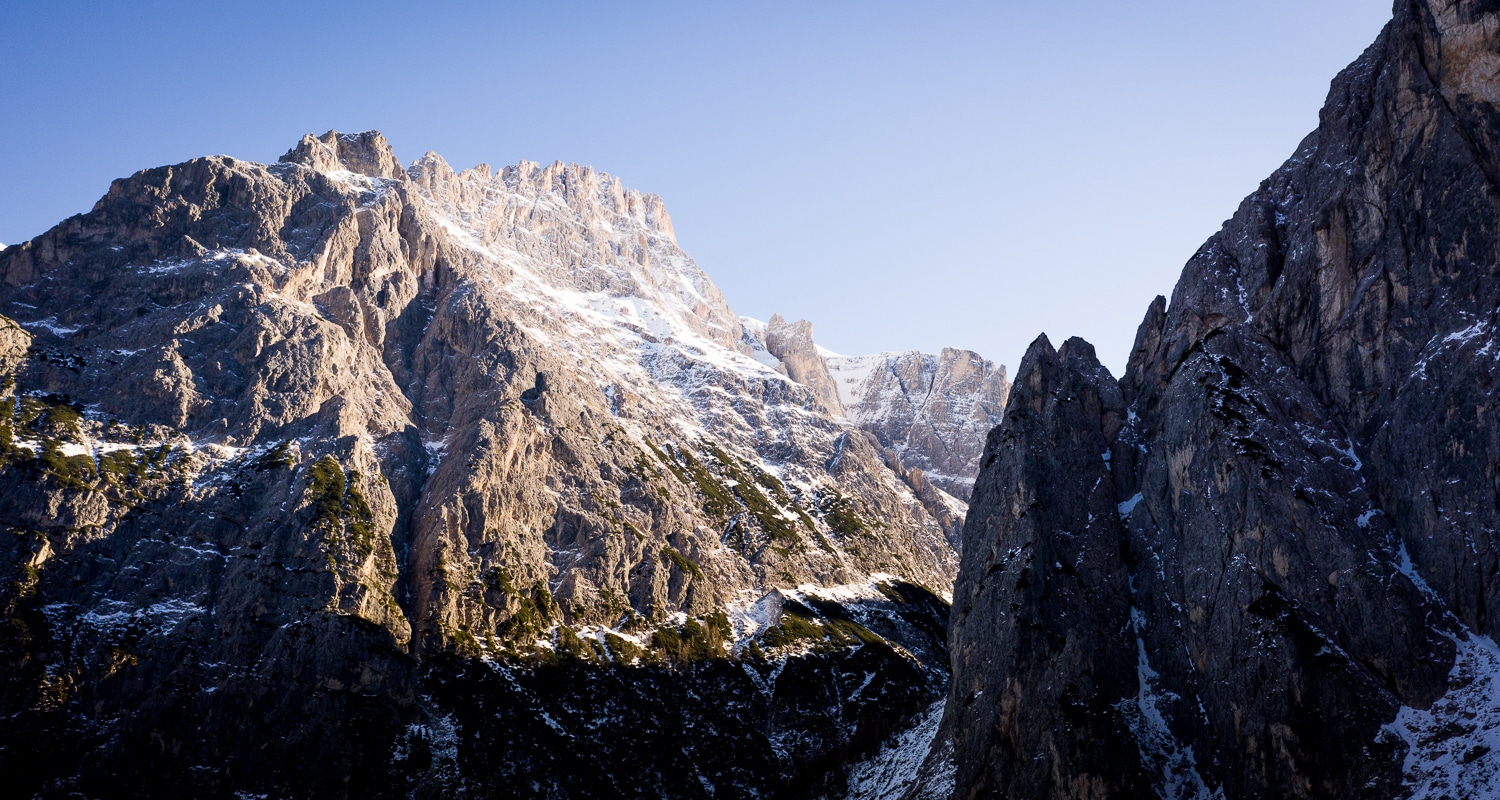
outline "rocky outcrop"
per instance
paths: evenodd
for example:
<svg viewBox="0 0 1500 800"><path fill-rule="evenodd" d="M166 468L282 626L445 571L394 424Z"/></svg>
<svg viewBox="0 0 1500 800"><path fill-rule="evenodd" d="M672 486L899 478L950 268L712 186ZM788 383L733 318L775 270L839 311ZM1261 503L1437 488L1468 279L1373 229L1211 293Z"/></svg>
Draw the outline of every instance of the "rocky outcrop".
<svg viewBox="0 0 1500 800"><path fill-rule="evenodd" d="M773 314L766 326L764 333L764 342L766 350L781 362L781 366L792 380L807 387L822 406L831 413L844 414L837 387L813 339L812 324L803 319L789 324L778 314Z"/></svg>
<svg viewBox="0 0 1500 800"><path fill-rule="evenodd" d="M1150 787L1138 758L1118 745L1130 735L1121 700L1134 690L1135 656L1130 638L1130 594L1117 499L1104 453L1126 417L1119 389L1086 342L1072 338L1057 352L1043 336L1029 348L1013 389L1006 422L989 436L980 484L965 523L966 544L951 624L954 672L965 682L952 684L950 701L957 784L966 796L1033 797L1036 787L1052 785L1052 797L1138 796ZM1081 765L1058 786L1053 778L1058 763ZM1042 441L1056 448L1057 457L1047 457L1036 450Z"/></svg>
<svg viewBox="0 0 1500 800"><path fill-rule="evenodd" d="M1500 259L1495 56L1500 17L1487 3L1402 1L1379 40L1335 80L1317 130L1189 262L1168 306L1161 298L1149 309L1118 389L1071 342L1056 356L1040 343L1027 354L1006 419L990 440L968 519L953 614L954 675L945 724L957 766L956 796L1136 797L1144 780L1160 797L1284 798L1487 796L1500 788L1492 732L1500 721L1500 663L1491 640L1497 498L1488 481L1497 459L1490 333L1500 286L1490 273ZM1113 735L1114 748L1092 749L1072 731ZM1096 567L1081 571L1062 556L1077 553ZM1048 747L1021 751L1044 733L1053 737ZM1033 570L1021 582L1017 560Z"/></svg>
<svg viewBox="0 0 1500 800"><path fill-rule="evenodd" d="M395 157L388 141L378 132L372 131L353 134L342 134L332 131L321 136L305 135L296 146L281 158L281 162L302 164L324 174L346 172L369 177L395 179L408 176Z"/></svg>
<svg viewBox="0 0 1500 800"><path fill-rule="evenodd" d="M816 682L800 660L879 644L890 652L857 656L858 677L889 682L895 718L857 700L854 666L828 678L799 720L830 714L843 721L784 756L756 790L837 779L842 759L937 699L942 677L899 654L907 646L845 619L751 614L756 599L796 586L948 585L957 567L947 518L936 517L865 433L828 411L812 391L761 361L713 283L678 246L662 202L583 166L530 164L456 172L432 153L403 169L380 134L306 136L275 165L217 156L145 171L115 182L93 210L0 254L0 307L35 337L0 411L0 637L1 773L24 777L22 791L110 795L132 786L198 786L200 795L376 796L415 780L425 797L503 783L482 755L410 760L411 749L495 735L461 720L423 682L440 673L490 681L465 697L498 697L522 684L536 714L559 706L520 676L563 663L603 670L643 669L641 703L660 700L678 669L759 654L772 666L704 703L725 705L754 686L775 696L773 670ZM754 709L701 724L738 724L741 743L765 714ZM612 749L621 766L657 746ZM543 783L549 767L537 760L526 775ZM406 765L400 781L387 778L392 758Z"/></svg>
<svg viewBox="0 0 1500 800"><path fill-rule="evenodd" d="M909 468L921 470L926 479L953 497L967 503L973 487L986 434L1001 422L1010 389L1004 365L997 366L971 351L945 348L937 355L912 351L861 356L825 356L825 361L840 394L842 405L849 419L876 436L881 445L894 451Z"/></svg>
<svg viewBox="0 0 1500 800"><path fill-rule="evenodd" d="M24 360L31 343L31 336L11 319L0 316L0 377L8 378Z"/></svg>

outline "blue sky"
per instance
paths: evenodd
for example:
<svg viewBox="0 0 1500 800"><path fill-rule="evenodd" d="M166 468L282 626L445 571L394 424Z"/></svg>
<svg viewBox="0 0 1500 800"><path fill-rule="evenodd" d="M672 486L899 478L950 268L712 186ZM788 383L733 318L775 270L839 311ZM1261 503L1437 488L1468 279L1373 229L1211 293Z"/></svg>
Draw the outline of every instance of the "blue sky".
<svg viewBox="0 0 1500 800"><path fill-rule="evenodd" d="M844 353L965 346L1013 367L1034 335L1085 336L1118 375L1142 314L1153 295L1169 292L1183 263L1314 125L1330 79L1375 39L1391 8L1382 0L1268 0L1264 2L584 3L80 3L13 0L0 6L0 241L15 244L90 206L117 176L210 153L273 161L307 131L380 129L405 162L434 149L456 166L556 160L583 162L664 197L683 247L710 273L739 314L808 318L822 345Z"/></svg>

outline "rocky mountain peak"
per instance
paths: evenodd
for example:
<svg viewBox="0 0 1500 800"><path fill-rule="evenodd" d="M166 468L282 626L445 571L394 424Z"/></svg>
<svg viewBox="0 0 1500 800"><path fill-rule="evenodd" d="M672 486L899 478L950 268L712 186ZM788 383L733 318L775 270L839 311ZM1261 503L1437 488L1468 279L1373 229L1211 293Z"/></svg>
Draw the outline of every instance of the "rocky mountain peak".
<svg viewBox="0 0 1500 800"><path fill-rule="evenodd" d="M514 277L547 293L560 286L576 292L604 292L617 299L636 298L633 309L652 312L643 316L632 310L629 325L649 331L652 337L700 337L743 353L741 324L709 277L677 244L669 215L659 197L626 188L618 178L582 165L557 162L546 166L526 161L493 172L487 164L457 173L438 155L429 153L410 167L409 174L440 220L445 220L458 242L480 257L515 263L506 253L522 256L527 266ZM490 249L497 242L504 242L504 250Z"/></svg>
<svg viewBox="0 0 1500 800"><path fill-rule="evenodd" d="M344 134L331 130L321 136L307 134L290 150L278 160L284 163L296 163L324 173L344 171L375 178L405 178L406 174L385 137L378 131Z"/></svg>
<svg viewBox="0 0 1500 800"><path fill-rule="evenodd" d="M913 351L857 356L825 355L824 359L835 382L848 418L870 432L907 467L921 470L929 481L954 497L967 502L978 468L985 434L1002 420L1010 388L1005 366L994 364L971 351L945 347L937 355Z"/></svg>
<svg viewBox="0 0 1500 800"><path fill-rule="evenodd" d="M837 388L814 341L812 324L804 319L789 324L779 313L773 313L766 325L764 334L766 350L781 361L782 368L791 379L807 387L820 404L831 413L841 415L845 412L840 401Z"/></svg>
<svg viewBox="0 0 1500 800"><path fill-rule="evenodd" d="M556 195L579 215L609 217L660 234L675 244L675 232L664 203L658 195L626 188L618 177L597 171L591 166L556 161L545 166L524 160L504 171L504 178L512 190L526 197L539 198L548 195Z"/></svg>
<svg viewBox="0 0 1500 800"><path fill-rule="evenodd" d="M278 165L214 156L142 171L116 182L92 210L0 254L0 403L0 716L25 712L57 673L69 686L47 696L57 714L0 731L0 772L12 777L44 740L53 760L29 773L172 783L200 763L236 763L223 784L278 796L404 796L426 786L569 784L546 732L564 725L601 764L575 796L595 796L644 759L666 793L729 756L760 765L725 779L737 794L768 796L806 774L837 783L839 753L936 702L945 681L943 589L956 573L956 502L898 465L872 436L831 411L838 398L804 322L786 342L824 377L821 400L752 342L712 281L678 245L662 200L585 166L557 163L455 171L434 153L401 170L381 135L305 136ZM582 695L547 676L611 682L629 723L674 731L635 741L617 727L603 731ZM149 696L181 697L192 719L222 719L229 708L262 708L275 732L181 726L177 704L151 709ZM432 755L438 728L473 742L507 741L532 750L527 759ZM756 740L704 746L685 770L671 738L713 728ZM484 704L427 689L428 681L522 704L528 711L462 718ZM338 775L374 776L381 790L325 786L327 752L359 763ZM133 740L170 729L169 763L129 758ZM856 593L869 608L901 608L890 626L843 606ZM805 706L788 732L758 721L785 705ZM795 590L806 602L759 603Z"/></svg>
<svg viewBox="0 0 1500 800"><path fill-rule="evenodd" d="M1041 340L1025 355L1004 421L989 438L968 516L952 620L953 680L946 721L958 767L955 796L1088 796L1097 797L1290 798L1495 797L1500 788L1500 658L1492 639L1500 633L1500 510L1491 477L1500 461L1497 404L1500 286L1500 171L1500 10L1493 2L1402 1L1380 38L1333 81L1316 129L1185 265L1169 305L1158 296L1146 310L1124 375L1117 383L1073 340L1055 353Z"/></svg>

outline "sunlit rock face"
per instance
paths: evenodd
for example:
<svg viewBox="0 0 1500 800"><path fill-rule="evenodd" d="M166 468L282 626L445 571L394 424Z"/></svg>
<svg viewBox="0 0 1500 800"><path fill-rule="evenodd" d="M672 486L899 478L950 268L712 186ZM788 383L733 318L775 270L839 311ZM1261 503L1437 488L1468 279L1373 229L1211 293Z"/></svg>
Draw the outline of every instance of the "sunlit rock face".
<svg viewBox="0 0 1500 800"><path fill-rule="evenodd" d="M813 392L822 407L842 416L874 437L884 462L907 483L928 509L952 531L952 544L958 546L961 518L977 474L985 435L1002 420L1010 386L1004 365L996 365L971 351L945 348L938 354L906 351L847 357L817 346L811 324L804 320L789 323L776 313L768 323L742 316L743 340L752 353Z"/></svg>
<svg viewBox="0 0 1500 800"><path fill-rule="evenodd" d="M966 525L951 630L954 669L944 730L953 759L930 758L928 770L954 769L955 797L1371 798L1493 796L1500 788L1500 663L1492 639L1499 628L1497 462L1495 309L1500 305L1500 147L1500 13L1488 2L1401 2L1381 37L1334 81L1318 127L1188 263L1168 305L1161 297L1147 310L1125 375L1117 382L1099 367L1086 343L1037 341L1021 364L1003 424L989 437Z"/></svg>
<svg viewBox="0 0 1500 800"><path fill-rule="evenodd" d="M965 507L891 459L879 439L844 417L832 381L809 378L796 337L772 339L787 361L771 356L679 246L662 201L584 166L527 164L456 172L432 153L403 168L379 133L307 135L275 165L212 156L119 179L93 208L31 241L0 250L0 573L4 616L0 769L27 792L309 796L451 795L466 787L545 796L652 795L715 784L765 796L792 785L838 789L846 765L940 701L946 687L945 596L957 570L956 529ZM623 701L606 725L592 682L614 685ZM500 760L492 743L532 737L525 760ZM834 599L765 605L780 592L826 590ZM636 723L660 734L623 740ZM587 750L590 782L574 774Z"/></svg>
<svg viewBox="0 0 1500 800"><path fill-rule="evenodd" d="M986 434L1001 422L1010 389L1005 367L993 364L972 351L944 348L937 355L912 351L848 357L828 355L825 359L834 378L848 418L875 435L882 445L892 450L908 468L921 469L927 479L948 494L967 503L973 487Z"/></svg>

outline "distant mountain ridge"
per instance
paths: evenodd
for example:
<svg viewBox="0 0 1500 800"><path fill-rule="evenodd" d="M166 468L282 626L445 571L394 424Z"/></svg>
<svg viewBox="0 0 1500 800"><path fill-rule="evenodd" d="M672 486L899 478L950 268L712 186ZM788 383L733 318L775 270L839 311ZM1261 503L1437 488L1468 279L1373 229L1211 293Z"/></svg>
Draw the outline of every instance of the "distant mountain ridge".
<svg viewBox="0 0 1500 800"><path fill-rule="evenodd" d="M997 366L971 351L945 348L937 355L908 350L850 357L833 353L815 344L811 322L800 320L790 324L777 313L767 322L742 317L746 342L770 364L812 390L821 405L831 413L841 415L875 436L879 443L908 468L921 470L926 480L965 504L977 475L984 436L1001 421L1010 387L1004 365Z"/></svg>
<svg viewBox="0 0 1500 800"><path fill-rule="evenodd" d="M824 356L849 419L875 435L882 445L893 450L909 467L921 469L931 482L947 493L967 503L978 471L984 436L1002 420L1010 389L1004 365L996 366L972 351L945 348L937 355L912 351L861 356Z"/></svg>

